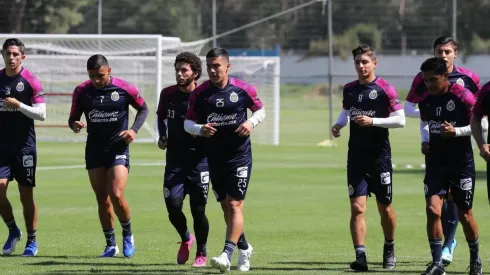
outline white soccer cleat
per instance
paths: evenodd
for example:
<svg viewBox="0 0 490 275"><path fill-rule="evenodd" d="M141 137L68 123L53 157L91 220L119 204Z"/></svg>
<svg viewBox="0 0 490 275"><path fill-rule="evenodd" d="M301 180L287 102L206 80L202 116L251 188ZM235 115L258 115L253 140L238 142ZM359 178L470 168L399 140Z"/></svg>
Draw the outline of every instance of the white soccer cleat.
<svg viewBox="0 0 490 275"><path fill-rule="evenodd" d="M252 255L253 249L253 248L249 242L249 246L247 250L243 250L239 249L238 259L237 264L237 269L240 271L249 271L250 267L250 260Z"/></svg>
<svg viewBox="0 0 490 275"><path fill-rule="evenodd" d="M211 264L213 267L218 269L223 273L230 271L230 262L228 258L228 256L226 252L223 252L220 256L211 258Z"/></svg>

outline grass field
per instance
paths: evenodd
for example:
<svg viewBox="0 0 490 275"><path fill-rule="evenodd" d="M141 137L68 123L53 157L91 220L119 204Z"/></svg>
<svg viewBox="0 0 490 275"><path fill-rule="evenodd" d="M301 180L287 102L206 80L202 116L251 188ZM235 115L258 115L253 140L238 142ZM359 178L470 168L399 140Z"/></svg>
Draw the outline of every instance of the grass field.
<svg viewBox="0 0 490 275"><path fill-rule="evenodd" d="M246 236L255 249L250 274L338 274L351 273L347 264L355 258L349 231L349 208L345 166L348 129L344 130L340 139L336 140L337 147L328 148L316 146L319 142L327 138L329 133L327 100L323 98L312 98L304 95L309 87L295 87L285 92L281 100L281 146L274 147L254 145L254 168L250 187L246 202ZM179 267L175 262L179 238L168 220L162 193L162 180L165 160L164 153L152 144L134 144L131 148L132 167L126 195L130 204L137 251L133 258L100 259L96 257L104 250L105 242L98 220L95 197L92 192L84 166L83 143L40 143L36 197L39 208L38 242L40 251L36 258L24 258L17 256L22 252L24 240L17 246L16 256L0 257L1 274L218 274L214 269L192 269L189 264ZM419 148L418 120L408 118L406 128L391 131L393 161L397 166L394 173L394 208L398 216L396 239L396 253L399 264L395 272L381 269L383 238L374 199L369 199L367 217L368 232L366 247L373 274L420 274L431 259L425 231L425 211L422 179L425 172L419 167L423 160ZM483 162L478 158L477 190L474 207L480 230L481 250L484 265L489 264L490 252L487 248L490 238L488 229L490 225ZM210 234L208 244L208 258L219 254L223 246L225 228L220 207L211 194L207 210L210 223ZM465 274L470 255L460 226L456 237L460 244L455 253L455 260L447 269L448 274ZM18 224L24 224L16 184L12 184L9 193ZM0 242L6 238L7 228L0 226ZM117 241L121 248L121 229L117 226ZM192 221L187 204L188 222ZM236 254L232 264L236 266Z"/></svg>

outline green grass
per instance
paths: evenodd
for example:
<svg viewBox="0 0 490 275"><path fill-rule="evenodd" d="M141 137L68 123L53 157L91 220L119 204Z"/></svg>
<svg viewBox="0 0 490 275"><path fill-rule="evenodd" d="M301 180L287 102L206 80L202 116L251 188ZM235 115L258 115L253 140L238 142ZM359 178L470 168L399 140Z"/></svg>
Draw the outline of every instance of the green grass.
<svg viewBox="0 0 490 275"><path fill-rule="evenodd" d="M320 147L316 144L329 136L327 99L323 98L308 98L303 94L311 88L303 87L301 91L283 93L281 119L281 147L254 145L254 168L245 210L247 238L255 248L250 274L349 274L348 264L354 257L349 230L349 206L345 170L348 129L344 129L342 137L336 140L337 147ZM178 236L168 220L162 194L163 170L164 153L152 144L134 144L131 148L132 166L126 196L130 204L137 251L133 258L97 259L105 244L97 216L96 202L84 168L46 170L54 166L83 165L84 143L40 143L36 199L39 209L38 243L40 252L36 258L0 257L1 274L219 274L215 270L208 268L201 270L191 269L190 264L179 266L175 264ZM397 270L388 272L381 269L383 239L374 198L369 199L367 217L367 252L373 274L420 274L431 259L425 231L425 210L423 192L423 170L417 168L423 161L419 148L418 120L408 119L406 128L391 131L393 162L398 165L394 173L394 208L398 217L396 238ZM490 224L483 167L483 162L478 158L477 190L474 207L480 230L481 250L484 265L489 263L490 251L486 248L490 238L488 228ZM221 252L225 229L220 208L211 195L207 210L210 223L210 233L208 243L208 256L214 256ZM448 274L464 274L468 264L469 254L460 226L456 237L460 244L456 251L454 263L447 269ZM18 224L24 224L16 184L12 184L9 194ZM6 239L7 227L0 227L0 240ZM120 227L116 226L117 240L121 247ZM190 223L192 219L186 202L185 211ZM335 117L340 105L336 95L335 110ZM17 247L16 256L22 251L23 241ZM404 168L408 163L417 169Z"/></svg>

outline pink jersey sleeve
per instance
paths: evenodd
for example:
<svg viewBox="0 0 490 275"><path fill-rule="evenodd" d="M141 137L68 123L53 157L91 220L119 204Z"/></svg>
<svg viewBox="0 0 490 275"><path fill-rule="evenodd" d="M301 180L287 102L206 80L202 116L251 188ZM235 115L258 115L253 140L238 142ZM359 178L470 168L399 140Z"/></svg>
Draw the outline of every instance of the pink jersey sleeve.
<svg viewBox="0 0 490 275"><path fill-rule="evenodd" d="M135 86L129 83L124 80L117 78L113 78L113 84L120 87L126 91L130 96L132 100L131 105L136 109L138 109L143 106L145 102L144 99L139 92Z"/></svg>
<svg viewBox="0 0 490 275"><path fill-rule="evenodd" d="M476 117L481 117L485 116L489 114L489 112L488 107L490 106L484 104L485 102L489 102L490 88L490 82L488 82L481 88L478 94L477 100L474 106L473 111L473 115L478 116Z"/></svg>
<svg viewBox="0 0 490 275"><path fill-rule="evenodd" d="M476 99L474 95L470 91L465 89L461 98L462 103L466 106L468 114L468 118L471 118L472 114L472 112L476 103Z"/></svg>
<svg viewBox="0 0 490 275"><path fill-rule="evenodd" d="M422 73L418 73L413 80L411 87L408 94L407 93L406 101L417 104L428 94L428 92L424 82Z"/></svg>
<svg viewBox="0 0 490 275"><path fill-rule="evenodd" d="M390 113L403 109L403 107L400 100L399 99L398 94L396 90L393 86L383 79L379 78L378 79L376 83L376 84L380 86L384 91L388 98L389 104L388 108L389 112Z"/></svg>
<svg viewBox="0 0 490 275"><path fill-rule="evenodd" d="M246 107L248 107L252 112L254 112L263 108L263 104L257 94L255 87L249 85L245 90L248 96L250 97L251 101L250 105Z"/></svg>
<svg viewBox="0 0 490 275"><path fill-rule="evenodd" d="M71 117L74 117L79 120L82 115L83 111L79 103L78 99L84 88L82 85L76 87L72 95L72 102L70 114Z"/></svg>
<svg viewBox="0 0 490 275"><path fill-rule="evenodd" d="M21 72L21 76L28 82L31 87L32 91L31 100L31 104L45 103L43 88L41 82L37 79L33 73L28 70L24 68Z"/></svg>

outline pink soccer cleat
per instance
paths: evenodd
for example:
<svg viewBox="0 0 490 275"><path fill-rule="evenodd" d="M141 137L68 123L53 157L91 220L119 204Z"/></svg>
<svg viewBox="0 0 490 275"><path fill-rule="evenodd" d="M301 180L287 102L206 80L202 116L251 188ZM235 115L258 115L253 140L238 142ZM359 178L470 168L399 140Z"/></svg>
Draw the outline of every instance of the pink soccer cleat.
<svg viewBox="0 0 490 275"><path fill-rule="evenodd" d="M205 267L206 265L207 260L206 256L204 256L202 252L197 255L196 256L195 260L192 266L193 267Z"/></svg>
<svg viewBox="0 0 490 275"><path fill-rule="evenodd" d="M186 262L189 258L189 256L191 248L195 241L195 237L191 234L190 235L190 239L186 242L180 242L180 247L177 256L177 263L180 264L185 264Z"/></svg>

